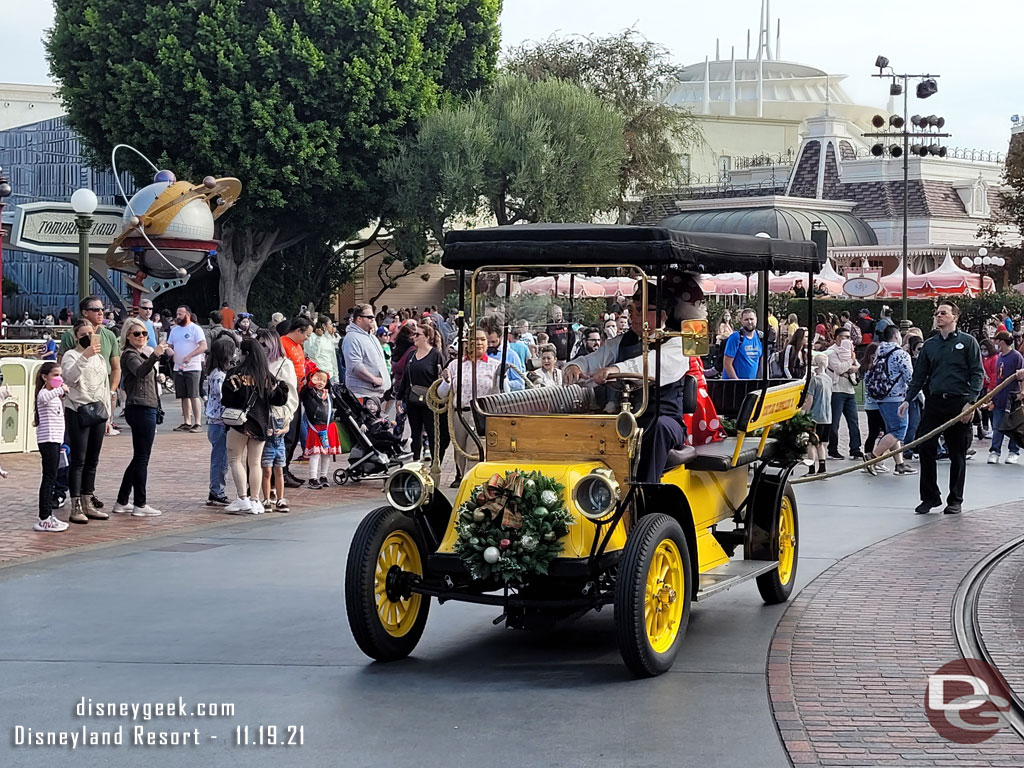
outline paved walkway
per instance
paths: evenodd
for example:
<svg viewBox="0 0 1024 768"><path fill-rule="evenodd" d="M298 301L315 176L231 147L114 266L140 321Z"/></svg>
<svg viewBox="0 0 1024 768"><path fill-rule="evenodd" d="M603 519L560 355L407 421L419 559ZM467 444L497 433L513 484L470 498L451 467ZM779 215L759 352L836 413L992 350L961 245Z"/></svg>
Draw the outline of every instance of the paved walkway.
<svg viewBox="0 0 1024 768"><path fill-rule="evenodd" d="M207 507L210 444L204 432L196 434L169 431L172 424L160 428L149 470L148 501L163 512L161 517L147 518L113 515L109 521L91 521L86 525L73 525L64 533L42 533L31 530L37 515L36 506L40 475L40 461L38 453L0 455L0 463L11 475L0 484L0 567L81 548L92 547L238 522L242 517L224 514L221 508ZM293 513L327 508L354 501L371 501L381 498L383 482L371 481L323 490L288 489L287 497ZM104 502L107 512L112 507L121 478L132 454L130 430L124 429L121 436L105 438L97 479L97 496ZM305 478L308 465L301 463L292 466L298 477ZM67 506L55 512L63 520L67 520L68 510ZM233 499L233 488L229 476L228 496ZM334 467L344 466L345 458L340 456ZM266 516L246 517L256 523Z"/></svg>
<svg viewBox="0 0 1024 768"><path fill-rule="evenodd" d="M1013 731L1004 728L989 740L977 745L955 744L941 737L929 724L924 707L927 676L960 656L951 628L951 602L956 589L973 565L1004 542L1018 536L1024 507L1020 501L954 516L934 516L931 522L878 543L839 562L799 593L779 624L769 653L768 674L770 699L783 741L795 766L1019 766L1024 764L1024 742ZM999 656L1006 678L1021 681L1021 658L1018 647ZM1009 598L994 583L992 595L1002 602ZM1009 570L1006 579L1016 582L1019 571Z"/></svg>

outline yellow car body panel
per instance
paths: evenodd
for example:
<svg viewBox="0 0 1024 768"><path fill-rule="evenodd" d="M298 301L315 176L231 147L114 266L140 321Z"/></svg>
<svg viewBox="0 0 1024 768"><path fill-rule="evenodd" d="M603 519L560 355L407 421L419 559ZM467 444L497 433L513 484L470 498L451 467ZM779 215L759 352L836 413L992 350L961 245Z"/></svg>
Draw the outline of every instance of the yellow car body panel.
<svg viewBox="0 0 1024 768"><path fill-rule="evenodd" d="M469 469L463 479L455 501L447 532L438 549L438 553L453 553L458 537L456 528L458 511L476 486L486 483L495 473L503 477L507 471L536 471L559 482L565 487L564 500L568 509L573 513L574 521L563 541L564 548L560 556L566 558L585 558L590 555L594 536L599 527L582 515L572 500L572 489L580 479L595 469L605 467L602 462L585 462L572 464L544 463L517 464L501 462L481 462ZM625 546L626 536L624 525L618 524L607 545L607 551L619 550ZM602 537L606 529L602 526Z"/></svg>

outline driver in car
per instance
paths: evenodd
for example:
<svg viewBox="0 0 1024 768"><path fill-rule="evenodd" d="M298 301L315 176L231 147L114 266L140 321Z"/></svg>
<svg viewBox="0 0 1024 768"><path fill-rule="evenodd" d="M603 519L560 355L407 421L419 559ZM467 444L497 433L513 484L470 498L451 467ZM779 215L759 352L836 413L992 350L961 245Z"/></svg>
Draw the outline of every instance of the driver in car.
<svg viewBox="0 0 1024 768"><path fill-rule="evenodd" d="M666 467L669 451L683 447L687 440L682 418L683 379L689 368L689 358L683 354L682 338L673 337L661 342L660 399L649 393L648 407L637 420L643 431L636 481L648 483L659 483ZM578 383L605 386L610 374L622 372L642 376L644 366L640 336L645 318L640 283L629 307L630 328L623 334L607 340L598 350L569 362L562 373L564 386ZM646 320L650 328L661 328L667 315L655 306L656 286L649 283ZM663 287L663 301L669 306L675 306L677 299L675 288L685 283L666 275ZM648 375L653 378L656 370L656 350L650 349L648 355Z"/></svg>

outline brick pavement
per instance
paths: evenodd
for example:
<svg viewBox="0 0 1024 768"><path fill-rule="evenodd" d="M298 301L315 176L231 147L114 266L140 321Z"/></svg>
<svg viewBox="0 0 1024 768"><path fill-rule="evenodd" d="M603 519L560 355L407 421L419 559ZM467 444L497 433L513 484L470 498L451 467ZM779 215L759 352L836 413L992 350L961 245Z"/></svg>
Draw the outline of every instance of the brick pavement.
<svg viewBox="0 0 1024 768"><path fill-rule="evenodd" d="M36 515L41 462L38 453L0 455L0 463L11 476L0 484L0 567L63 553L73 549L86 548L246 521L256 524L276 515L234 516L207 506L210 445L204 432L197 434L173 432L167 426L158 433L149 470L148 501L164 514L154 518L134 518L129 515L112 515L109 521L91 521L85 525L72 525L65 533L43 533L32 530ZM361 501L372 502L382 498L382 481L371 481L323 490L288 489L287 497L293 514ZM131 432L125 428L120 436L105 438L97 479L97 494L109 512L124 470L131 457ZM305 477L306 463L292 465L298 477ZM68 510L67 506L54 512L63 520L67 519ZM332 469L345 465L345 457L339 457ZM229 475L228 496L234 495Z"/></svg>
<svg viewBox="0 0 1024 768"><path fill-rule="evenodd" d="M927 676L959 656L951 625L951 603L958 585L975 563L1018 532L1024 504L1017 502L952 517L942 517L872 546L839 562L797 595L779 623L770 650L767 673L770 699L781 737L795 766L1024 766L1024 742L1012 731L1004 728L988 741L972 746L952 743L939 736L927 722L924 705Z"/></svg>
<svg viewBox="0 0 1024 768"><path fill-rule="evenodd" d="M995 566L983 585L979 598L977 609L978 624L982 640L990 654L995 665L1002 673L1009 687L1019 696L1024 696L1024 547L1011 552Z"/></svg>

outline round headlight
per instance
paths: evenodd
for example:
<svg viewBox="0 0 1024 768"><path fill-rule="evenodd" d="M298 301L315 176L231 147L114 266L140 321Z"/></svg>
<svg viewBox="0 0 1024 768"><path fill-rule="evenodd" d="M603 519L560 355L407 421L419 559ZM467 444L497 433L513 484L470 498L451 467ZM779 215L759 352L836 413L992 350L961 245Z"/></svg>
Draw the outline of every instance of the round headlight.
<svg viewBox="0 0 1024 768"><path fill-rule="evenodd" d="M619 499L619 486L609 471L596 470L579 480L573 491L573 498L576 505L585 517L596 520L601 518L613 511Z"/></svg>
<svg viewBox="0 0 1024 768"><path fill-rule="evenodd" d="M428 500L433 490L433 480L423 471L421 466L409 465L392 474L387 481L385 489L385 495L390 505L400 511L407 512L418 508Z"/></svg>

